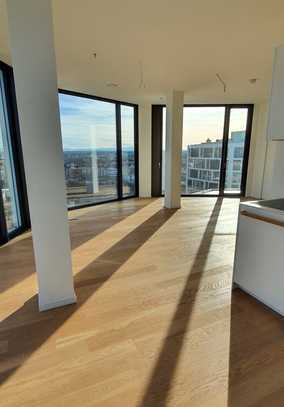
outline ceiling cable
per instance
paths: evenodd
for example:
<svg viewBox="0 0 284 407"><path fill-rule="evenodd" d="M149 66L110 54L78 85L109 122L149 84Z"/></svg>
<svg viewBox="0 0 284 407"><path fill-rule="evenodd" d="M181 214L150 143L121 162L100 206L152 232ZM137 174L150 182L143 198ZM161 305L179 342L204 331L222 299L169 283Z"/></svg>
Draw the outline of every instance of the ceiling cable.
<svg viewBox="0 0 284 407"><path fill-rule="evenodd" d="M216 76L219 81L223 86L224 93L226 92L227 86L225 82L222 78L219 73L216 73Z"/></svg>
<svg viewBox="0 0 284 407"><path fill-rule="evenodd" d="M143 64L141 60L139 62L140 75L140 79L139 88L141 89L145 89L146 87L146 83L145 85L144 79Z"/></svg>

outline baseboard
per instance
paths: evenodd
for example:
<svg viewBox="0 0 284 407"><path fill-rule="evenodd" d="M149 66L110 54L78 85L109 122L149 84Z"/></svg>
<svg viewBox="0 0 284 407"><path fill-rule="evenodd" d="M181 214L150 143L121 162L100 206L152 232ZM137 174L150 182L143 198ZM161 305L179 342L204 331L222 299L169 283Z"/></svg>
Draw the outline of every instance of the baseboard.
<svg viewBox="0 0 284 407"><path fill-rule="evenodd" d="M279 308L272 305L268 302L259 297L250 291L243 287L237 283L236 284L235 282L236 286L235 288L239 288L242 291L251 296L255 299L265 307L280 315L282 318L284 315L283 310L279 309Z"/></svg>

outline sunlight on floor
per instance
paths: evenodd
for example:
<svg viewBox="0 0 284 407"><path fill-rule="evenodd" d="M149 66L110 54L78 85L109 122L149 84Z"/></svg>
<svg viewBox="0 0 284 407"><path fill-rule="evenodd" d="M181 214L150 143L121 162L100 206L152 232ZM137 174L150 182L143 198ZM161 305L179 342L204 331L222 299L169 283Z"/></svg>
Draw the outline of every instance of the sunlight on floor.
<svg viewBox="0 0 284 407"><path fill-rule="evenodd" d="M162 208L162 200L157 200L118 220L94 236L82 236L89 223L95 221L96 210L85 213L82 218L77 213L72 225L74 237L78 239L72 253L75 273L75 283L79 304L39 314L37 310L36 296L2 322L0 328L0 343L7 343L4 353L9 370L2 380L0 396L9 401L6 406L16 406L19 393L26 406L37 400L41 400L41 407L49 407L46 401L54 394L60 394L60 401L62 405L107 406L126 405L132 407L173 406L186 407L191 406L226 407L228 402L228 387L230 352L230 317L231 279L238 201L234 200L218 200L214 198L196 198L188 200L184 199L181 210L170 212ZM34 277L30 276L5 292L10 294L14 293L23 285L28 287ZM39 383L37 389L31 394L35 382ZM100 217L97 222L105 222L105 218ZM7 293L7 301L14 305Z"/></svg>

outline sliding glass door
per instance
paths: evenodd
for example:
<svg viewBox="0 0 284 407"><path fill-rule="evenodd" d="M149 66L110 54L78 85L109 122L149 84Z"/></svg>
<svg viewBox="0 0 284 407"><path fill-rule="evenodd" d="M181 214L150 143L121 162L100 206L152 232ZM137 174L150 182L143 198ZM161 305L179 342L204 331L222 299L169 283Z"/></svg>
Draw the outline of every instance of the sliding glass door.
<svg viewBox="0 0 284 407"><path fill-rule="evenodd" d="M183 124L183 139L181 163L181 195L203 195L207 196L228 195L240 195L245 193L246 176L253 107L252 105L186 105L184 109ZM155 139L159 138L159 128L156 124L157 119L161 121L161 153L157 152L157 148L152 150L153 158L153 179L157 173L161 175L160 190L164 194L165 176L166 124L166 107L154 108L153 127L153 135ZM159 163L155 165L155 156L160 155Z"/></svg>

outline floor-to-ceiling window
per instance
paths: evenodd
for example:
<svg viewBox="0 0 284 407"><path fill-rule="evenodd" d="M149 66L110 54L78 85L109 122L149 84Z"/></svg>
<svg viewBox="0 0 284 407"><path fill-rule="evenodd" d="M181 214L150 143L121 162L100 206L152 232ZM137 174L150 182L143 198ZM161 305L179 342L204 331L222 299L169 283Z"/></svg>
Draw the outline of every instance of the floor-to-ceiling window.
<svg viewBox="0 0 284 407"><path fill-rule="evenodd" d="M2 197L2 201L8 234L10 233L19 227L21 223L16 184L12 152L11 148L10 133L8 119L4 86L3 74L0 70L0 181Z"/></svg>
<svg viewBox="0 0 284 407"><path fill-rule="evenodd" d="M137 192L137 179L136 174L137 166L136 141L137 135L136 130L137 106L127 105L112 101L103 100L67 92L60 92L59 97L64 157L64 163L68 208L88 205L135 196Z"/></svg>
<svg viewBox="0 0 284 407"><path fill-rule="evenodd" d="M243 194L245 191L246 175L253 106L249 105L188 105L184 107L183 122L183 138L181 164L181 194L186 195L216 195ZM164 193L166 133L166 107L161 107L162 134L161 139L161 192ZM157 137L157 133L152 136Z"/></svg>
<svg viewBox="0 0 284 407"><path fill-rule="evenodd" d="M62 132L62 139L64 154L64 168L66 180L67 204L69 208L73 208L138 196L138 106L133 104L120 102L68 91L59 90L59 98ZM0 244L7 242L10 238L29 228L30 223L22 153L13 75L13 71L11 67L0 61Z"/></svg>
<svg viewBox="0 0 284 407"><path fill-rule="evenodd" d="M117 155L116 132L116 117L115 104L69 95L59 94L62 131L62 136L64 156L64 165L67 194L67 201L69 207L94 203L113 199L117 198Z"/></svg>

